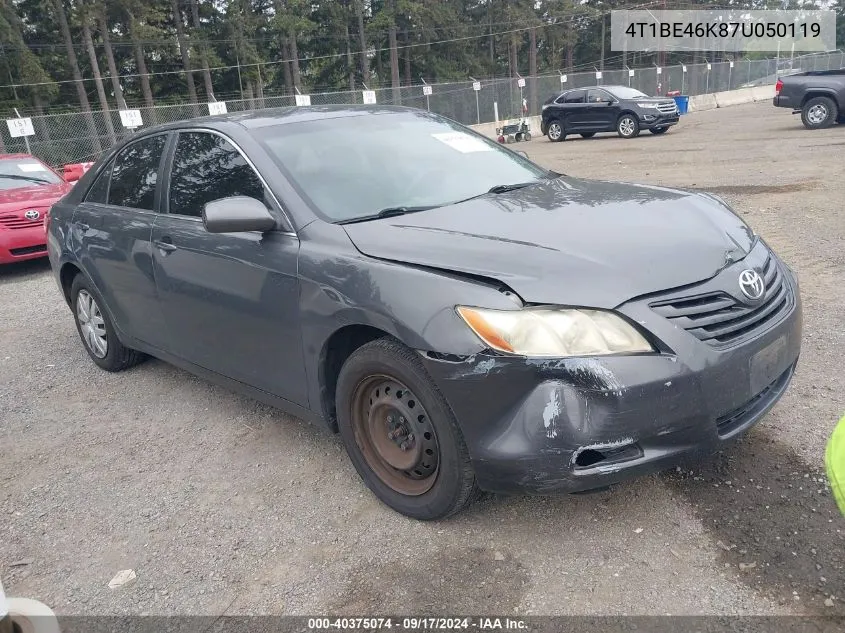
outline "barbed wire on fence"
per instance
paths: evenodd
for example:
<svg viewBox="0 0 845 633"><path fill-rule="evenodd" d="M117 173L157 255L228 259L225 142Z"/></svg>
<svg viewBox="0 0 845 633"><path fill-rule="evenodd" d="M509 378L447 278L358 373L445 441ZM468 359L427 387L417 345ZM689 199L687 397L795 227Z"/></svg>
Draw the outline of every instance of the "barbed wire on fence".
<svg viewBox="0 0 845 633"><path fill-rule="evenodd" d="M603 85L625 85L653 95L676 91L690 96L775 83L779 74L804 70L827 70L845 67L845 53L838 51L833 53L755 60L742 60L641 68L604 70L599 80L595 71L525 77L525 86L520 89L516 79L504 78L481 80L481 90L475 91L471 80L430 84L432 92L426 99L421 86L381 87L374 90L378 104L400 105L429 110L464 124L484 123L494 121L494 106L498 111L500 120L521 117L524 98L530 115L538 114L545 100L565 89ZM30 152L49 164L56 166L94 159L133 132L124 128L117 110L87 112L79 111L31 116L35 136L12 138L6 125L0 123L0 153ZM209 114L205 103L180 103L138 107L145 127L194 118ZM294 95L265 94L251 98L226 100L229 113L296 105ZM309 96L312 106L362 104L362 91L315 92Z"/></svg>

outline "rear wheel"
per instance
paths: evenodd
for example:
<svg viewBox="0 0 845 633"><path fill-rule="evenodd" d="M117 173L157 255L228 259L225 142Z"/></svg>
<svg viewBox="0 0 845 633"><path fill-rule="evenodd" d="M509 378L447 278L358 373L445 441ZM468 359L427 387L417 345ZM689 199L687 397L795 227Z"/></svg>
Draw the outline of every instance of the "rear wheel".
<svg viewBox="0 0 845 633"><path fill-rule="evenodd" d="M580 135L584 138L592 138L595 134L595 132L589 132L587 133L581 133Z"/></svg>
<svg viewBox="0 0 845 633"><path fill-rule="evenodd" d="M619 136L623 138L633 138L638 136L640 130L639 127L639 123L635 116L629 114L625 114L620 117L617 123L617 131Z"/></svg>
<svg viewBox="0 0 845 633"><path fill-rule="evenodd" d="M461 510L474 500L478 492L467 449L456 420L444 398L425 370L416 354L395 340L384 338L366 344L354 352L344 364L339 375L336 400L339 431L351 461L367 486L382 502L399 512L416 519L429 520L444 518Z"/></svg>
<svg viewBox="0 0 845 633"><path fill-rule="evenodd" d="M664 133L668 131L669 127L657 127L650 129L651 134L659 135Z"/></svg>
<svg viewBox="0 0 845 633"><path fill-rule="evenodd" d="M838 109L836 104L832 99L822 96L809 99L803 107L801 116L803 125L809 129L820 129L829 127L838 119Z"/></svg>
<svg viewBox="0 0 845 633"><path fill-rule="evenodd" d="M563 129L559 121L554 120L549 123L547 134L550 141L555 142L564 140L565 136Z"/></svg>
<svg viewBox="0 0 845 633"><path fill-rule="evenodd" d="M86 350L94 363L104 370L112 372L121 371L139 363L146 358L144 354L126 347L119 341L114 327L106 310L102 298L89 281L80 273L75 277L71 286L71 297L74 316L78 332Z"/></svg>

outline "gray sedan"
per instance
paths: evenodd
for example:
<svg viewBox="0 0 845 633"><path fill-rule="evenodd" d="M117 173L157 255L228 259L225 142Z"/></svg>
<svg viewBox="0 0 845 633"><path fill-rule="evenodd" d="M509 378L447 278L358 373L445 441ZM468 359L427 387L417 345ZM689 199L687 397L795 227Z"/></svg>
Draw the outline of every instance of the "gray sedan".
<svg viewBox="0 0 845 633"><path fill-rule="evenodd" d="M798 359L801 334L801 307L796 276L746 224L716 197L658 187L582 180L546 171L518 154L442 117L410 109L368 106L271 110L199 119L144 130L111 149L52 210L48 225L48 252L55 275L92 362L109 372L123 370L152 355L338 432L366 486L394 510L419 519L440 519L464 508L480 491L546 493L587 491L667 467L689 454L716 448L750 428L784 394Z"/></svg>

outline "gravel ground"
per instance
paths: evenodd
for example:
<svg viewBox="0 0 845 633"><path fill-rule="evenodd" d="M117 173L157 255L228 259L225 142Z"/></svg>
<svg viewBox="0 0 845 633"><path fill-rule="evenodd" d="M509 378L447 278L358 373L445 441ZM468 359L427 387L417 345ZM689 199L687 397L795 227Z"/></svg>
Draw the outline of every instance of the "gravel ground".
<svg viewBox="0 0 845 633"><path fill-rule="evenodd" d="M155 360L116 376L100 371L88 360L44 261L0 269L0 570L8 595L40 599L61 614L349 614L377 613L662 614L845 614L845 521L837 513L821 473L824 442L845 407L845 209L845 126L809 133L787 112L763 103L688 115L668 135L624 141L611 136L553 144L539 138L521 146L535 161L572 175L707 189L727 198L800 274L805 308L805 338L801 363L789 392L760 425L730 451L681 470L632 482L599 494L558 498L489 497L454 519L438 523L413 522L381 506L360 482L336 437ZM138 579L132 586L110 591L108 581L121 569L135 569Z"/></svg>

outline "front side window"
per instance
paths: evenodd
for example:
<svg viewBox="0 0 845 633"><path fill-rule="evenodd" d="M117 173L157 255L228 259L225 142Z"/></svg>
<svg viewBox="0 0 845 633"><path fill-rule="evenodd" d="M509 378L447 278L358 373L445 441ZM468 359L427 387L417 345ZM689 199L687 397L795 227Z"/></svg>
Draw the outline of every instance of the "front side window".
<svg viewBox="0 0 845 633"><path fill-rule="evenodd" d="M0 159L0 190L5 190L56 184L63 182L53 171L35 158L26 157L19 158Z"/></svg>
<svg viewBox="0 0 845 633"><path fill-rule="evenodd" d="M154 210L154 204L158 170L166 141L166 135L157 135L133 143L121 150L114 161L108 195L108 204L144 210Z"/></svg>
<svg viewBox="0 0 845 633"><path fill-rule="evenodd" d="M484 194L496 186L539 182L549 177L549 173L514 152L447 119L424 112L410 111L369 115L333 117L309 121L266 125L252 130L254 137L263 144L300 193L311 202L315 211L329 222L341 222L371 216L387 209L442 206Z"/></svg>
<svg viewBox="0 0 845 633"><path fill-rule="evenodd" d="M169 213L201 218L204 205L209 202L231 196L247 196L266 203L264 186L256 173L234 146L220 135L204 132L183 132L179 134L174 157L169 190Z"/></svg>
<svg viewBox="0 0 845 633"><path fill-rule="evenodd" d="M596 104L605 103L609 103L613 100L608 93L603 90L593 89L588 91L587 102Z"/></svg>

